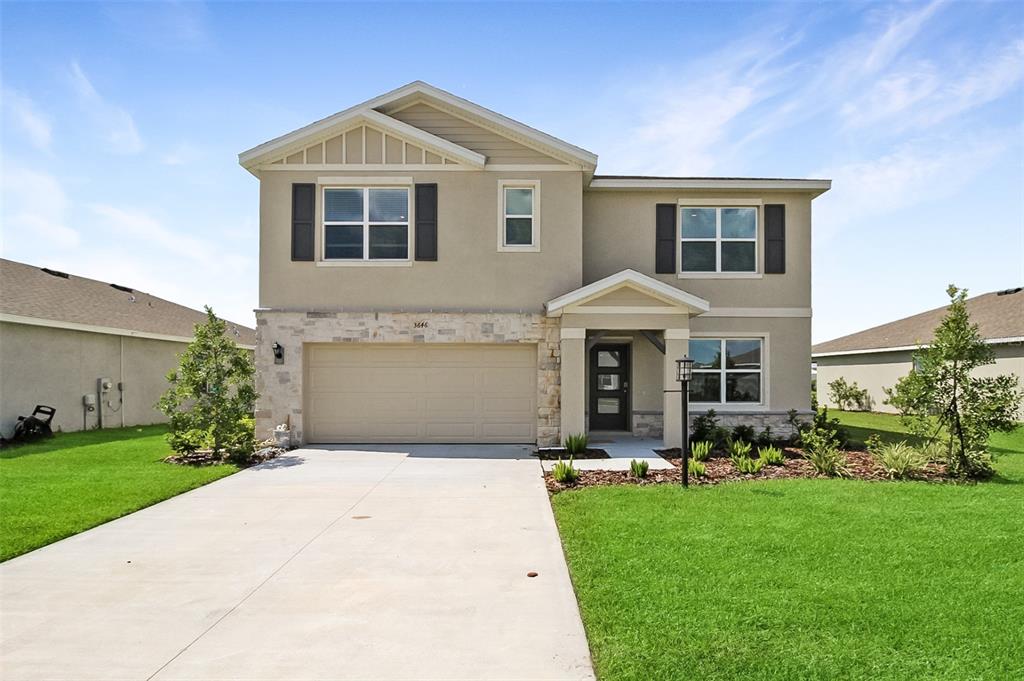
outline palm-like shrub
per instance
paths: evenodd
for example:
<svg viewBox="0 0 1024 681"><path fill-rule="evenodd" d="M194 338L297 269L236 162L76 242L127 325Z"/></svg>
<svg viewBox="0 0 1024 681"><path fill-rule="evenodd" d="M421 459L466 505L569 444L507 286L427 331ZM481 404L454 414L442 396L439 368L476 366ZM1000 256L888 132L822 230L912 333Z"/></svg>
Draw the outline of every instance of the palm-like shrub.
<svg viewBox="0 0 1024 681"><path fill-rule="evenodd" d="M567 453L571 455L581 454L585 452L589 443L588 435L584 433L579 433L577 434L569 434L564 441L564 447Z"/></svg>
<svg viewBox="0 0 1024 681"><path fill-rule="evenodd" d="M877 462L883 467L891 479L903 479L922 469L927 462L927 458L922 453L904 441L883 444L872 453Z"/></svg>
<svg viewBox="0 0 1024 681"><path fill-rule="evenodd" d="M783 465L784 457L782 450L780 448L773 446L769 446L765 447L759 447L758 452L758 457L761 462L766 465L780 466Z"/></svg>
<svg viewBox="0 0 1024 681"><path fill-rule="evenodd" d="M560 460L553 465L552 475L556 482L564 484L573 484L579 479L579 471L573 466L573 459L571 456L568 462Z"/></svg>
<svg viewBox="0 0 1024 681"><path fill-rule="evenodd" d="M733 464L740 473L750 475L760 472L764 466L764 462L760 459L754 459L748 456L733 457L732 460Z"/></svg>
<svg viewBox="0 0 1024 681"><path fill-rule="evenodd" d="M630 463L630 472L633 477L640 479L646 478L649 470L649 465L647 461L633 459Z"/></svg>
<svg viewBox="0 0 1024 681"><path fill-rule="evenodd" d="M816 472L830 476L841 476L846 474L845 457L832 434L827 431L823 432L815 428L811 428L804 432L802 438L804 449L804 455L812 465Z"/></svg>
<svg viewBox="0 0 1024 681"><path fill-rule="evenodd" d="M692 459L701 462L706 461L710 456L713 442L707 441L700 441L692 443L691 448L691 455Z"/></svg>
<svg viewBox="0 0 1024 681"><path fill-rule="evenodd" d="M696 477L704 477L706 474L706 465L700 461L691 459L688 463L688 475Z"/></svg>

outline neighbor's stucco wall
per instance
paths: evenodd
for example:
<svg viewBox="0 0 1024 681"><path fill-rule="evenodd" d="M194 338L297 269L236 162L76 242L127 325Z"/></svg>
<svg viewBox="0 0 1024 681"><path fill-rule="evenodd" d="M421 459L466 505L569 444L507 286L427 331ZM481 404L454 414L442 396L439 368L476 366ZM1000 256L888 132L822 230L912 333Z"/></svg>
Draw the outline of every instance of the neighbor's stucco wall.
<svg viewBox="0 0 1024 681"><path fill-rule="evenodd" d="M833 409L838 407L829 397L828 384L841 376L848 383L856 382L859 387L868 389L869 401L868 410L881 412L897 413L893 407L885 403L885 388L892 388L900 378L908 374L912 368L912 350L825 357L816 358L818 402ZM1024 387L1024 344L993 345L996 361L975 371L976 376L1016 375ZM1018 412L1024 420L1024 404Z"/></svg>
<svg viewBox="0 0 1024 681"><path fill-rule="evenodd" d="M811 200L808 194L767 192L707 190L597 190L585 192L583 199L583 284L590 283L628 268L648 275L710 301L713 307L792 307L809 308L811 304ZM761 199L766 204L786 204L786 273L765 275L760 278L681 278L676 274L655 274L655 216L657 203L676 203L680 198L707 199L712 206L715 198L738 198ZM764 264L764 223L762 209L758 222L758 271L762 272Z"/></svg>
<svg viewBox="0 0 1024 681"><path fill-rule="evenodd" d="M411 171L264 171L260 175L260 306L264 308L303 310L390 310L541 311L545 302L582 285L582 172ZM292 262L290 258L291 214L291 183L318 181L318 177L390 176L412 177L416 183L438 183L438 262L414 261L402 266L320 266L315 262ZM497 252L499 214L499 180L540 180L540 252ZM319 220L323 193L318 192L316 208ZM410 206L414 233L415 207Z"/></svg>
<svg viewBox="0 0 1024 681"><path fill-rule="evenodd" d="M178 355L187 347L184 343L145 339L4 322L0 324L0 432L10 437L18 415L29 415L38 403L57 408L52 427L67 432L97 427L99 414L94 410L83 419L82 396L97 391L97 378L111 378L115 387L106 395L115 407L104 407L104 427L158 423L167 420L154 406L167 386L165 374L177 365ZM116 386L119 381L125 384L123 411L117 412L119 395Z"/></svg>

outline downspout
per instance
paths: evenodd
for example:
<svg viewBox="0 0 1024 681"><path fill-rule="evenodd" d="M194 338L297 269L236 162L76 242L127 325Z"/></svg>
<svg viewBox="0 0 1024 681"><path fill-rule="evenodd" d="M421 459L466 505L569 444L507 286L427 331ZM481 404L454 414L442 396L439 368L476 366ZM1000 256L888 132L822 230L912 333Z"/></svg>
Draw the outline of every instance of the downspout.
<svg viewBox="0 0 1024 681"><path fill-rule="evenodd" d="M119 382L118 383L119 398L120 404L120 415L121 427L125 428L125 417L124 392L123 388L125 380L124 373L124 336L120 336Z"/></svg>

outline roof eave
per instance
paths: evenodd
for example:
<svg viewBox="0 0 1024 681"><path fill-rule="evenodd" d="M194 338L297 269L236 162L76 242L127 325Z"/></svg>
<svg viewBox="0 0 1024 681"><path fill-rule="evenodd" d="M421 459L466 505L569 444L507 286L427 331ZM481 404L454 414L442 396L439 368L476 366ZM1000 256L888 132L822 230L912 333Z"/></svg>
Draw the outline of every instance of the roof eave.
<svg viewBox="0 0 1024 681"><path fill-rule="evenodd" d="M770 190L807 192L816 197L831 189L831 179L771 179L749 178L636 178L595 176L589 184L590 190L695 190Z"/></svg>

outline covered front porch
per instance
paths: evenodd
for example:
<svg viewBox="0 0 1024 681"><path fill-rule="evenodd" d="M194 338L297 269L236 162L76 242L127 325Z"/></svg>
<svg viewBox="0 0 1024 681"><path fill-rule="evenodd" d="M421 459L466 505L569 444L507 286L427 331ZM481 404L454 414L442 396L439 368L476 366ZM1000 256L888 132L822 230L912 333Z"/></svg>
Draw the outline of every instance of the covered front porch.
<svg viewBox="0 0 1024 681"><path fill-rule="evenodd" d="M666 447L681 446L681 402L676 374L676 361L687 354L690 335L689 319L710 309L707 301L633 270L624 270L547 302L547 316L560 318L561 382L561 436L594 431L631 432L643 429L636 434L650 435L660 429ZM661 428L652 427L660 410ZM651 424L642 424L647 416Z"/></svg>

